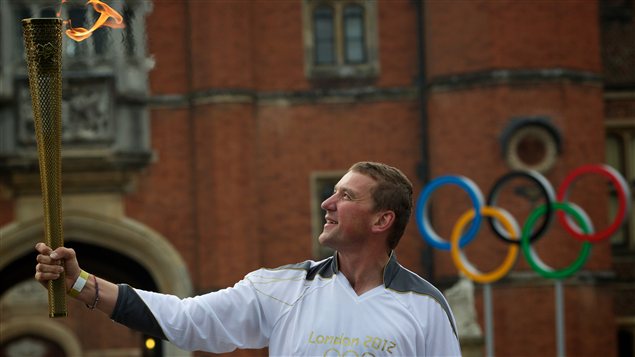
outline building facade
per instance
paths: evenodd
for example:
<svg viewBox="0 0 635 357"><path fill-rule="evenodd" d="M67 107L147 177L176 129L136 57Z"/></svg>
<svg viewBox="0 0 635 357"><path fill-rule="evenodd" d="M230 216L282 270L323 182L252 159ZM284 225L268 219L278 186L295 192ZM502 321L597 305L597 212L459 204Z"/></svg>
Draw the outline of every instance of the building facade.
<svg viewBox="0 0 635 357"><path fill-rule="evenodd" d="M185 297L231 286L252 270L332 255L316 243L324 215L319 206L342 174L357 160L381 161L400 168L412 179L417 197L431 180L447 174L469 177L486 197L500 178L513 170L537 170L557 189L571 171L585 164L607 163L620 171L635 191L635 33L633 1L437 1L385 0L183 1L105 1L124 16L125 29L100 29L84 42L63 39L63 215L65 243L77 251L83 269L110 280ZM624 227L607 240L594 244L589 258L575 275L561 281L564 340L557 337L557 281L539 276L522 254L505 277L488 285L466 281L449 253L425 243L414 216L396 252L403 264L447 292L459 319L459 332L465 355L484 355L490 347L496 355L530 356L555 354L561 347L570 355L633 355L635 322L635 218L632 212ZM33 351L55 356L160 356L189 355L167 343L146 344L148 337L115 324L72 300L68 302L69 318L48 319L45 290L33 283L34 244L44 238L37 157L21 36L21 18L60 16L88 29L99 16L82 2L14 0L0 2L0 64L0 277L0 355ZM584 176L569 197L587 213L597 231L611 225L618 198L602 178ZM438 234L448 239L459 217L472 206L463 191L445 186L431 196L430 219ZM559 271L578 258L581 245L554 220L547 234L532 246L544 263ZM464 248L468 259L483 272L497 270L510 248L483 226L475 242ZM514 182L502 191L498 202L521 222L540 201L525 182ZM267 350L237 351L234 355L266 355ZM492 322L485 320L490 302Z"/></svg>

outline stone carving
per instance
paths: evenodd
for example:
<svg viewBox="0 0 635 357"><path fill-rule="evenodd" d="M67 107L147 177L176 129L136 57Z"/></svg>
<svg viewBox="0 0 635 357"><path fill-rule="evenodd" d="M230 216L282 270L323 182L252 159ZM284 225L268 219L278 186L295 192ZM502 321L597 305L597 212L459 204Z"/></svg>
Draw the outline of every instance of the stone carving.
<svg viewBox="0 0 635 357"><path fill-rule="evenodd" d="M64 96L62 104L62 138L64 142L71 145L76 142L83 143L88 143L96 141L102 142L108 140L112 140L114 135L113 112L113 106L109 89L108 82L104 83L74 83ZM19 103L19 134L20 142L29 145L35 145L35 138L32 107L28 84L19 87L18 93Z"/></svg>
<svg viewBox="0 0 635 357"><path fill-rule="evenodd" d="M71 88L67 102L68 112L63 139L68 142L75 141L83 141L104 140L112 138L113 129L110 94L107 85L103 84L89 84L87 85L76 85Z"/></svg>

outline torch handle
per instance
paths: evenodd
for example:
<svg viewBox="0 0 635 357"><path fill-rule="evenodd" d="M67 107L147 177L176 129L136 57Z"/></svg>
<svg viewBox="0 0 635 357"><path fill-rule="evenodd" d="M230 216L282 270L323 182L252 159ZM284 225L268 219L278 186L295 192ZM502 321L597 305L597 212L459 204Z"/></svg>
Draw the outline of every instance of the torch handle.
<svg viewBox="0 0 635 357"><path fill-rule="evenodd" d="M37 145L41 187L44 212L44 223L46 244L55 249L63 245L61 197L61 151L62 87L61 69L62 27L62 21L57 18L42 18L38 19L23 19L23 26L26 57L29 72L29 85L32 102L34 126ZM49 317L60 317L67 316L66 301L65 277L63 273L60 278L48 283Z"/></svg>
<svg viewBox="0 0 635 357"><path fill-rule="evenodd" d="M59 94L60 100L60 107L51 103L56 100L49 100L51 95L55 94L56 79L45 76L40 76L37 89L40 93L36 95L38 99L39 113L34 119L40 172L40 179L44 213L45 238L47 245L54 249L64 245L62 223L61 190L61 93ZM60 278L49 282L48 288L49 296L49 317L62 317L67 315L65 298L66 294L64 273ZM34 92L32 87L30 92Z"/></svg>
<svg viewBox="0 0 635 357"><path fill-rule="evenodd" d="M62 224L61 195L61 146L59 142L61 137L61 126L58 120L48 123L43 120L41 124L35 126L38 138L38 145L40 172L44 210L45 236L47 245L54 249L64 246ZM59 279L48 282L49 317L62 317L67 316L66 299L65 275L63 272Z"/></svg>

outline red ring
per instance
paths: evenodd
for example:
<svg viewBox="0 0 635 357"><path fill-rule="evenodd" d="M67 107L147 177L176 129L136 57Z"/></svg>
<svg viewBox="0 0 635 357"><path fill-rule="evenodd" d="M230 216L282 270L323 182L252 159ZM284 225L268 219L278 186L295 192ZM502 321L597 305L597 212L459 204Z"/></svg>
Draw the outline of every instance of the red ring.
<svg viewBox="0 0 635 357"><path fill-rule="evenodd" d="M619 204L617 213L615 219L606 229L590 234L581 233L580 229L574 228L573 224L567 217L563 211L557 212L558 219L568 233L578 240L581 241L598 242L609 238L617 231L625 220L627 215L628 207L627 197L628 195L628 187L622 176L615 170L609 166L601 164L590 164L581 166L570 172L558 188L557 197L557 201L564 202L568 197L568 189L572 182L580 175L594 173L605 177L609 179L617 190Z"/></svg>

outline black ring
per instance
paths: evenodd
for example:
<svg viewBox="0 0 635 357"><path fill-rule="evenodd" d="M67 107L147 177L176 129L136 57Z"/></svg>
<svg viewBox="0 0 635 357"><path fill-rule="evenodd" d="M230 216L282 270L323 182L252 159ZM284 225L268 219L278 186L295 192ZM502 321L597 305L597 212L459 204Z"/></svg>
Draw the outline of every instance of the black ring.
<svg viewBox="0 0 635 357"><path fill-rule="evenodd" d="M544 215L545 219L543 220L542 225L532 232L529 239L530 243L540 238L549 226L553 218L553 209L552 205L555 201L555 195L552 186L544 176L535 171L513 171L503 176L497 180L489 194L486 202L488 206L495 206L498 194L502 187L512 179L520 177L530 180L537 185L546 201L546 210ZM520 244L520 237L516 240L511 238L494 218L488 216L488 221L496 236L508 243Z"/></svg>

